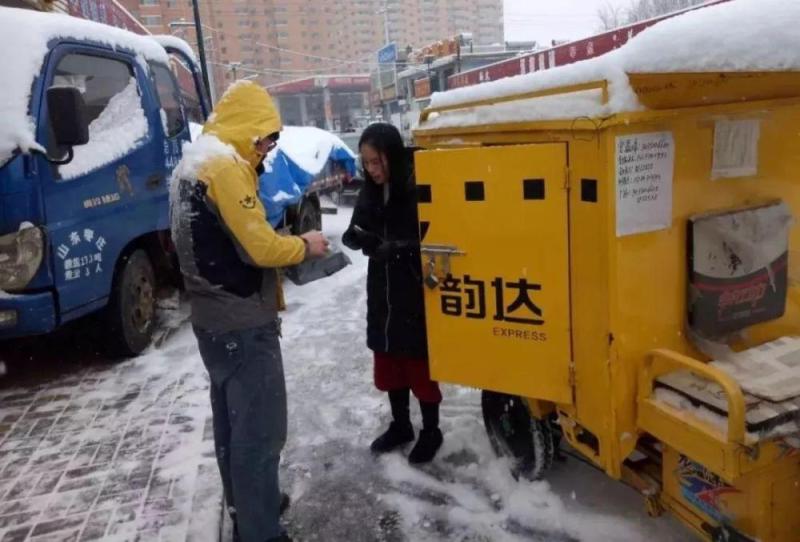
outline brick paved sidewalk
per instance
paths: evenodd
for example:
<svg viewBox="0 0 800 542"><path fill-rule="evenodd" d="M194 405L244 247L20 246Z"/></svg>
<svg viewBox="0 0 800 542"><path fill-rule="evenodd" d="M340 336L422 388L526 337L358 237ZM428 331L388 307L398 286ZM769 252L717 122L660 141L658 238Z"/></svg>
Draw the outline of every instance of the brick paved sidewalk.
<svg viewBox="0 0 800 542"><path fill-rule="evenodd" d="M106 367L83 369L56 381L30 388L0 391L0 542L112 540L210 541L218 538L221 514L221 490L214 460L206 376L190 329L186 326L161 347L132 361Z"/></svg>

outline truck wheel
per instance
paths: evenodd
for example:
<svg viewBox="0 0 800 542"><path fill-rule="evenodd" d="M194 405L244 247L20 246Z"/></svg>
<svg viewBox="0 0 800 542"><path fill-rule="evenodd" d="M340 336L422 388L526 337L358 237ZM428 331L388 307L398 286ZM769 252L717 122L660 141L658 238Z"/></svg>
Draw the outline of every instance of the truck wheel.
<svg viewBox="0 0 800 542"><path fill-rule="evenodd" d="M516 396L483 390L481 402L484 422L492 447L498 456L510 458L513 462L512 471L515 477L523 477L530 480L539 480L552 465L555 453L555 443L554 434L549 421L535 419L530 413L524 401Z"/></svg>
<svg viewBox="0 0 800 542"><path fill-rule="evenodd" d="M311 198L304 198L301 204L300 209L296 216L292 229L292 234L297 235L314 230L321 230L322 224L322 219L320 209Z"/></svg>
<svg viewBox="0 0 800 542"><path fill-rule="evenodd" d="M155 281L152 263L144 250L139 249L124 257L115 275L110 301L107 310L107 349L109 354L115 357L126 357L138 355L150 344L155 325Z"/></svg>

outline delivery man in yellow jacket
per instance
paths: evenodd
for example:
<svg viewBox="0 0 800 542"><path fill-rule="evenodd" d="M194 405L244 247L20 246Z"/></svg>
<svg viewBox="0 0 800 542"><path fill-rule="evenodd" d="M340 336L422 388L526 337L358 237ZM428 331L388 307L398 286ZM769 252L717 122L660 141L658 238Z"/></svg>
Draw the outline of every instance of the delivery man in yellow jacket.
<svg viewBox="0 0 800 542"><path fill-rule="evenodd" d="M278 482L279 457L286 438L286 395L280 346L278 313L283 301L277 269L326 253L328 242L319 231L297 237L279 236L270 226L257 193L259 167L267 154L275 145L282 127L280 117L267 91L252 82L237 82L223 95L197 141L185 147L183 158L173 174L171 196L172 233L192 310L192 322L202 359L209 373L216 453L226 499L236 527L236 537L245 542L290 540L279 524L281 497Z"/></svg>

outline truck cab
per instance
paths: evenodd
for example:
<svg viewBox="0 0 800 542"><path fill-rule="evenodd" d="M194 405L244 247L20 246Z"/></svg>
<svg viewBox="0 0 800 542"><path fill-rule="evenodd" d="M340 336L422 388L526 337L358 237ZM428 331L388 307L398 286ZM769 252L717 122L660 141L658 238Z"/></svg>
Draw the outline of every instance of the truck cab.
<svg viewBox="0 0 800 542"><path fill-rule="evenodd" d="M0 43L5 54L0 59L0 71L7 82L0 94L0 241L0 340L48 333L69 322L101 310L110 352L121 355L135 355L148 346L155 322L156 270L170 265L162 242L168 229L168 178L181 156L183 142L190 140L190 123L203 124L209 108L190 48L161 45L156 39L71 17L0 7Z"/></svg>

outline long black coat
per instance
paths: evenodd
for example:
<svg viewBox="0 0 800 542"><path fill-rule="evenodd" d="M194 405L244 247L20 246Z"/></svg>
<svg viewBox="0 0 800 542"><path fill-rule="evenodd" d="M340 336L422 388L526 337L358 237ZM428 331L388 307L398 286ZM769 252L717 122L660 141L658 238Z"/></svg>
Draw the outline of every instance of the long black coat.
<svg viewBox="0 0 800 542"><path fill-rule="evenodd" d="M416 189L413 174L413 163L410 151L401 175L394 176L389 184L389 198L385 204L384 187L367 179L361 191L354 210L350 226L343 236L343 243L352 249L361 250L370 257L367 280L367 345L373 351L427 360L427 347L417 208ZM355 226L366 232L376 235L388 244L377 251L363 243L363 236L356 233Z"/></svg>

